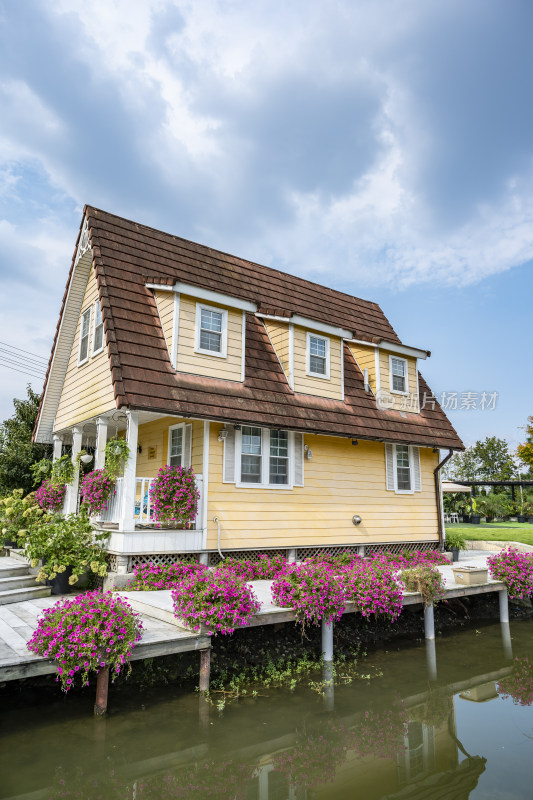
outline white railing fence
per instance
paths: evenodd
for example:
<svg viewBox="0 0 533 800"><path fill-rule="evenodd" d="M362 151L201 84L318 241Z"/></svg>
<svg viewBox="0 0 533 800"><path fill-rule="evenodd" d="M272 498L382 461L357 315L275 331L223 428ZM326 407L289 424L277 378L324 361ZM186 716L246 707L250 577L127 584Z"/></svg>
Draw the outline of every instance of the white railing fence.
<svg viewBox="0 0 533 800"><path fill-rule="evenodd" d="M156 522L153 517L150 499L150 486L154 478L136 477L136 485L134 515L135 522L141 525L153 524ZM99 516L99 521L103 523L118 523L120 519L120 513L124 488L124 478L117 478L115 493L109 498L107 509ZM195 480L200 496L198 503L198 514L192 525L192 530L201 530L203 526L203 505L202 501L203 489L203 475L196 475Z"/></svg>

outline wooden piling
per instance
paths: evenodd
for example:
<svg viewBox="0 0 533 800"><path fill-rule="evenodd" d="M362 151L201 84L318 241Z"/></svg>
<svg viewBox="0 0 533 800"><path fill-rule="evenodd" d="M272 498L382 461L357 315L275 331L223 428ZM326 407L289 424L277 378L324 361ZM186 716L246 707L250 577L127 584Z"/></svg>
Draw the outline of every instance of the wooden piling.
<svg viewBox="0 0 533 800"><path fill-rule="evenodd" d="M97 675L96 696L96 700L94 706L94 716L102 716L106 714L108 702L109 676L109 668L105 667L99 671Z"/></svg>
<svg viewBox="0 0 533 800"><path fill-rule="evenodd" d="M210 672L211 650L210 648L200 651L200 665L199 688L200 692L206 692L209 690L210 680Z"/></svg>

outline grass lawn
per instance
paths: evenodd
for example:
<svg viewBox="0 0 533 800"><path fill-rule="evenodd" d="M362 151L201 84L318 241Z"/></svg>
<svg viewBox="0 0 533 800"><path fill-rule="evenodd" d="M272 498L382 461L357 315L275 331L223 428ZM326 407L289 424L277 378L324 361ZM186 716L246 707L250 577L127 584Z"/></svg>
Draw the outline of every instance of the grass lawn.
<svg viewBox="0 0 533 800"><path fill-rule="evenodd" d="M460 532L468 540L507 541L514 541L530 545L533 545L533 525L527 523L505 522L498 523L483 523L478 525L468 524L446 524L446 530Z"/></svg>

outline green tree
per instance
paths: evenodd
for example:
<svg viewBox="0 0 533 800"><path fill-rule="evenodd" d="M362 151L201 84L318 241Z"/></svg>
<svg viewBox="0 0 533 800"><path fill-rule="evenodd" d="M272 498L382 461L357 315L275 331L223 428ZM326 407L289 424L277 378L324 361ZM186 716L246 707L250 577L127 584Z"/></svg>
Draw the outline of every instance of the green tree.
<svg viewBox="0 0 533 800"><path fill-rule="evenodd" d="M37 444L32 442L32 435L38 412L40 397L27 385L27 400L14 399L14 413L12 417L0 424L0 494L4 494L18 488L22 489L25 495L34 489L34 479L31 472L31 466L36 462L51 455L51 449L49 445Z"/></svg>
<svg viewBox="0 0 533 800"><path fill-rule="evenodd" d="M468 448L462 453L455 455L451 462L448 474L452 479L467 481L502 481L516 479L516 467L506 441L494 436L482 440L478 440L475 445Z"/></svg>
<svg viewBox="0 0 533 800"><path fill-rule="evenodd" d="M533 415L528 418L528 423L525 428L526 432L526 442L517 446L517 455L521 462L528 467L530 472L533 471Z"/></svg>

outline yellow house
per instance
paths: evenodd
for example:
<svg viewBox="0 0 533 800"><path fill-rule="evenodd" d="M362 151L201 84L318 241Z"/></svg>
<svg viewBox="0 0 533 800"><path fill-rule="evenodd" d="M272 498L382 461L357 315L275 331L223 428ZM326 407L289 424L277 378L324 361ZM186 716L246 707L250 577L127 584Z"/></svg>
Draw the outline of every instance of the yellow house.
<svg viewBox="0 0 533 800"><path fill-rule="evenodd" d="M122 431L132 453L108 510L95 524L108 530L113 572L123 573L145 560L169 560L179 553L213 563L221 552L276 550L296 559L321 549L434 548L442 541L439 449L458 450L464 447L418 371L418 362L431 354L425 349L403 345L378 305L123 219L86 206L64 297L35 433L36 442L54 442L55 458L69 445L74 458L81 448L94 448L95 467L102 467L106 439ZM150 482L164 464L193 466L201 496L198 515L192 530L162 530L153 525L148 492ZM78 486L70 487L65 510L76 510Z"/></svg>

